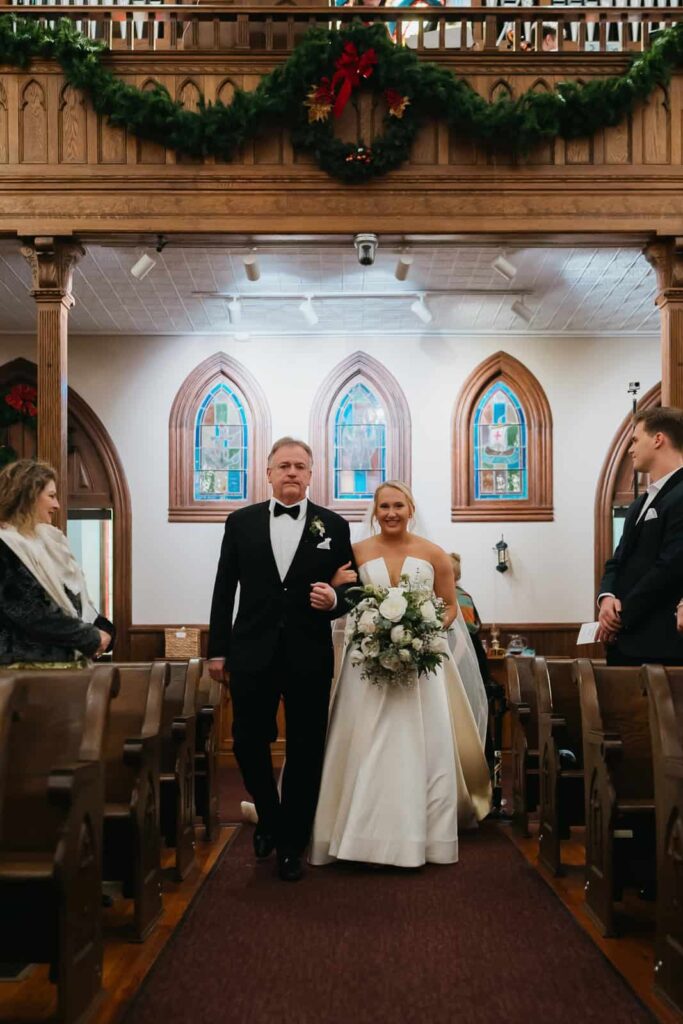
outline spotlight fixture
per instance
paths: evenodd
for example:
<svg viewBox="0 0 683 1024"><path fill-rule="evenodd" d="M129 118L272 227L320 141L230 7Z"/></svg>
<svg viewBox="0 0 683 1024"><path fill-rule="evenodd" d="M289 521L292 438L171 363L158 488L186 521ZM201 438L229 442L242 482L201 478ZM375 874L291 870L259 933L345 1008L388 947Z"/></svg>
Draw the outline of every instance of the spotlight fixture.
<svg viewBox="0 0 683 1024"><path fill-rule="evenodd" d="M244 342L249 340L250 336L250 332L241 331L243 332L234 332L234 340L238 342Z"/></svg>
<svg viewBox="0 0 683 1024"><path fill-rule="evenodd" d="M512 281L516 275L517 269L509 260L504 253L500 253L493 261L490 267L508 282Z"/></svg>
<svg viewBox="0 0 683 1024"><path fill-rule="evenodd" d="M405 281L408 275L411 266L413 262L413 256L407 253L403 253L399 256L394 273L395 278L400 281Z"/></svg>
<svg viewBox="0 0 683 1024"><path fill-rule="evenodd" d="M313 306L312 300L312 296L308 296L298 307L304 318L309 325L313 326L319 322L319 318Z"/></svg>
<svg viewBox="0 0 683 1024"><path fill-rule="evenodd" d="M156 265L157 260L146 253L143 254L130 269L130 272L133 277L140 281L144 279Z"/></svg>
<svg viewBox="0 0 683 1024"><path fill-rule="evenodd" d="M259 280L261 275L256 253L251 253L244 256L242 259L247 279L252 282L255 282Z"/></svg>
<svg viewBox="0 0 683 1024"><path fill-rule="evenodd" d="M512 312L527 323L529 323L533 316L533 312L525 303L523 295L522 297L514 301L511 306Z"/></svg>
<svg viewBox="0 0 683 1024"><path fill-rule="evenodd" d="M233 297L227 306L230 322L236 324L241 321L242 313L241 303L238 297Z"/></svg>
<svg viewBox="0 0 683 1024"><path fill-rule="evenodd" d="M428 324L432 321L433 316L426 303L424 295L420 294L416 300L411 304L410 309L423 323Z"/></svg>
<svg viewBox="0 0 683 1024"><path fill-rule="evenodd" d="M158 260L147 252L145 252L130 269L130 274L138 280L143 280L157 264ZM160 255L165 247L169 243L164 235L157 235L157 242L155 248L156 253Z"/></svg>

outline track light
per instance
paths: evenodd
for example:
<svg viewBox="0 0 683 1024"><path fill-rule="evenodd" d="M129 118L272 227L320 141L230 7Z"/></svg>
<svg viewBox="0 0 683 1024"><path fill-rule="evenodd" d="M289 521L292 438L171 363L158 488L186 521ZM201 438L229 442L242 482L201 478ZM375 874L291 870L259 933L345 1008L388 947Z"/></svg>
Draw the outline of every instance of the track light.
<svg viewBox="0 0 683 1024"><path fill-rule="evenodd" d="M143 254L130 269L131 275L138 280L143 280L156 265L157 260L146 253Z"/></svg>
<svg viewBox="0 0 683 1024"><path fill-rule="evenodd" d="M312 297L308 296L298 307L304 318L311 327L319 322L319 318L313 307Z"/></svg>
<svg viewBox="0 0 683 1024"><path fill-rule="evenodd" d="M490 267L508 282L512 281L516 275L518 269L507 258L504 253L500 253L493 261Z"/></svg>
<svg viewBox="0 0 683 1024"><path fill-rule="evenodd" d="M244 342L249 340L250 336L250 332L241 331L243 332L234 332L234 340L238 342Z"/></svg>
<svg viewBox="0 0 683 1024"><path fill-rule="evenodd" d="M247 279L252 282L256 282L261 278L260 269L256 255L252 253L243 257L243 263Z"/></svg>
<svg viewBox="0 0 683 1024"><path fill-rule="evenodd" d="M413 262L413 256L404 252L399 257L394 273L395 278L400 281L405 281L408 275L411 266Z"/></svg>
<svg viewBox="0 0 683 1024"><path fill-rule="evenodd" d="M525 304L524 297L521 297L513 302L511 306L512 312L527 323L529 323L533 316L533 311Z"/></svg>
<svg viewBox="0 0 683 1024"><path fill-rule="evenodd" d="M428 324L432 321L433 315L426 304L424 295L419 295L419 297L411 304L410 309L423 323Z"/></svg>
<svg viewBox="0 0 683 1024"><path fill-rule="evenodd" d="M241 321L242 313L241 304L239 298L233 297L227 306L230 322L236 324Z"/></svg>

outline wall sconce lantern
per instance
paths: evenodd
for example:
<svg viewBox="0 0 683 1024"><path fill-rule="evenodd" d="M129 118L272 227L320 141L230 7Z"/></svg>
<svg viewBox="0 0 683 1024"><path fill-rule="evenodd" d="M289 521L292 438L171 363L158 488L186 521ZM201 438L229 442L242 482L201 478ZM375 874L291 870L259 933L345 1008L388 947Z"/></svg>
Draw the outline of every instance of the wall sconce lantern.
<svg viewBox="0 0 683 1024"><path fill-rule="evenodd" d="M494 549L497 553L497 563L495 567L498 572L503 573L509 570L508 545L504 540L503 534L500 540L496 545Z"/></svg>

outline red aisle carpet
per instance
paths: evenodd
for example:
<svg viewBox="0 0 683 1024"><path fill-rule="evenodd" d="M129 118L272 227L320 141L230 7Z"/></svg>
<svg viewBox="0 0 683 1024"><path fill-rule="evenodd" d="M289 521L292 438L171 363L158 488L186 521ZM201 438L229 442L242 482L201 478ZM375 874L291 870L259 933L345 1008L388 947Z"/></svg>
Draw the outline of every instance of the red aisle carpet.
<svg viewBox="0 0 683 1024"><path fill-rule="evenodd" d="M654 1020L511 843L489 824L478 835L463 838L460 865L406 871L341 865L309 870L300 884L281 884L274 875L274 862L255 864L251 847L251 828L245 827L227 850L127 1013L124 1024L262 1024L276 1020L292 1024L423 1024L513 1024L559 1020L640 1024ZM228 779L222 818L235 820L240 792L234 779Z"/></svg>

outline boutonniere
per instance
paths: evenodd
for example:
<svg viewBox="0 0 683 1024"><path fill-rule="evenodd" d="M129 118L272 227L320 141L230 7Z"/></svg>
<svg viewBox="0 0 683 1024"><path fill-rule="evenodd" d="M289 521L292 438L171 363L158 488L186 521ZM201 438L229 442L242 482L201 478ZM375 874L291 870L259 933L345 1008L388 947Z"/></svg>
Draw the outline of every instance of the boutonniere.
<svg viewBox="0 0 683 1024"><path fill-rule="evenodd" d="M311 521L309 527L309 531L315 538L324 538L326 534L325 526L320 518L316 516Z"/></svg>

